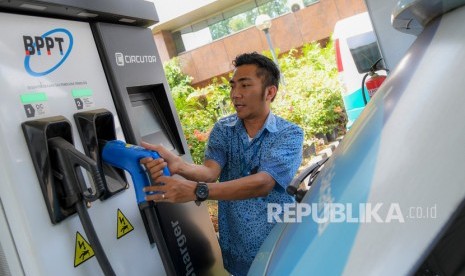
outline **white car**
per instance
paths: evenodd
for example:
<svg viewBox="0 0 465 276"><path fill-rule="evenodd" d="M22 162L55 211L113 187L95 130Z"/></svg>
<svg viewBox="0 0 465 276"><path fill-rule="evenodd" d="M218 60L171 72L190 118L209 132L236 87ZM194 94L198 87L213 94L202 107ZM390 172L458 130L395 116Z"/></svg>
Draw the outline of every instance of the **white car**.
<svg viewBox="0 0 465 276"><path fill-rule="evenodd" d="M342 96L348 119L346 127L350 129L352 125L359 116L370 99L367 89L364 89L364 75L369 72L372 67L380 68L384 68L381 54L368 12L364 12L338 21L335 25L334 30L333 37L335 45L335 52L339 78L343 87Z"/></svg>

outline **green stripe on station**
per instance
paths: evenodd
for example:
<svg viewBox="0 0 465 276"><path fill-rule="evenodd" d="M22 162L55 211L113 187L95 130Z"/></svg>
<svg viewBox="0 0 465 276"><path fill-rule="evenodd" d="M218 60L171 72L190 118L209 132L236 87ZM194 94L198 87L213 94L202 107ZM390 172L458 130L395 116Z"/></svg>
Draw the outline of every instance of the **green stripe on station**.
<svg viewBox="0 0 465 276"><path fill-rule="evenodd" d="M21 102L25 104L27 103L31 103L47 101L47 95L44 93L38 92L40 93L34 92L36 93L28 93L20 95L21 101Z"/></svg>
<svg viewBox="0 0 465 276"><path fill-rule="evenodd" d="M91 89L73 89L72 91L72 95L74 98L85 97L92 96L93 92Z"/></svg>

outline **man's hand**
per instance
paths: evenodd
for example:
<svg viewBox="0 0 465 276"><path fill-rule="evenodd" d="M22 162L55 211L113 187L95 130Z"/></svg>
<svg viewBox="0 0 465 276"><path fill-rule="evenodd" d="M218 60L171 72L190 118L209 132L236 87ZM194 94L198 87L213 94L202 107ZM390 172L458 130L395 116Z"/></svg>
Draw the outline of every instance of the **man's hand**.
<svg viewBox="0 0 465 276"><path fill-rule="evenodd" d="M154 180L161 175L163 168L167 166L170 171L172 175L178 174L180 169L184 162L181 157L174 154L161 145L153 145L142 141L141 146L147 149L158 152L158 153L162 159L154 160L151 158L144 158L140 160L141 164L145 165Z"/></svg>
<svg viewBox="0 0 465 276"><path fill-rule="evenodd" d="M152 195L147 195L145 199L148 201L162 202L181 203L192 201L196 200L195 191L197 184L196 182L174 177L161 176L156 180L162 183L161 185L149 186L144 188L144 192L158 192Z"/></svg>
<svg viewBox="0 0 465 276"><path fill-rule="evenodd" d="M156 159L152 159L151 157L147 157L140 160L140 163L145 166L152 179L156 182L159 182L158 178L163 175L163 170L167 165L167 163L162 158Z"/></svg>

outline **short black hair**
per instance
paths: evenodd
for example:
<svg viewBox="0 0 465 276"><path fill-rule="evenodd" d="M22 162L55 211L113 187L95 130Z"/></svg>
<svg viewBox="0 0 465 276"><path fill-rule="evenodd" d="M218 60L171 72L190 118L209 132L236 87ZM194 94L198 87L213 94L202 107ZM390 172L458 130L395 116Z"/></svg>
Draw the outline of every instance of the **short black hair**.
<svg viewBox="0 0 465 276"><path fill-rule="evenodd" d="M264 77L263 80L264 87L268 86L273 85L279 88L280 72L276 64L272 60L267 57L256 52L246 53L237 56L233 62L233 64L236 68L242 65L247 65L252 64L258 66L257 75L259 77Z"/></svg>

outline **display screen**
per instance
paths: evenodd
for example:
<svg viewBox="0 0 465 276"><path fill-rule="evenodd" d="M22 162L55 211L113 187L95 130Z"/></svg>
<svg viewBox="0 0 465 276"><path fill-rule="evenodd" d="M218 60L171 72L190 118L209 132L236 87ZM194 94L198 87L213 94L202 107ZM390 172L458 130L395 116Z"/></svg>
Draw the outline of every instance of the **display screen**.
<svg viewBox="0 0 465 276"><path fill-rule="evenodd" d="M153 144L161 144L169 150L173 150L174 146L169 137L168 133L165 128L162 120L158 114L154 104L153 100L149 99L144 99L142 100L137 100L132 102L140 134L142 141L144 141Z"/></svg>

